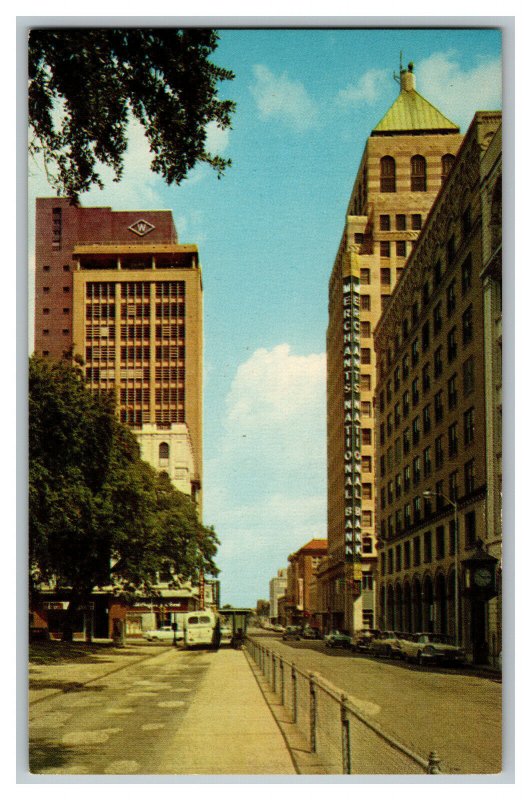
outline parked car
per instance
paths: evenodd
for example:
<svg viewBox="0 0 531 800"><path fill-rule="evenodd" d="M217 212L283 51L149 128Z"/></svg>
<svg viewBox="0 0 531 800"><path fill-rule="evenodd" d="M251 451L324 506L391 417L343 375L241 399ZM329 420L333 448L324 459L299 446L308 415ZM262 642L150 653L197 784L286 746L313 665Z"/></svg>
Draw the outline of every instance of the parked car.
<svg viewBox="0 0 531 800"><path fill-rule="evenodd" d="M466 655L464 650L452 644L449 637L441 634L431 633L417 633L415 634L405 635L402 641L402 656L405 660L414 661L421 665L432 663L452 663L463 664L466 660Z"/></svg>
<svg viewBox="0 0 531 800"><path fill-rule="evenodd" d="M287 626L283 634L282 639L285 640L292 639L296 640L300 640L301 636L301 629L296 626Z"/></svg>
<svg viewBox="0 0 531 800"><path fill-rule="evenodd" d="M328 634L324 637L325 647L336 648L334 647L343 648L351 648L352 644L352 640L350 635L344 632L337 630L335 630Z"/></svg>
<svg viewBox="0 0 531 800"><path fill-rule="evenodd" d="M149 641L173 641L174 637L174 632L172 627L167 625L155 630L150 630L143 632L142 636ZM176 638L178 641L184 639L184 631L180 626L176 633Z"/></svg>
<svg viewBox="0 0 531 800"><path fill-rule="evenodd" d="M391 658L402 658L402 634L392 631L382 631L372 639L370 647L370 652L377 657L384 656Z"/></svg>
<svg viewBox="0 0 531 800"><path fill-rule="evenodd" d="M317 640L321 638L321 635L319 630L315 628L310 627L306 627L302 632L302 638L310 640Z"/></svg>
<svg viewBox="0 0 531 800"><path fill-rule="evenodd" d="M352 648L355 652L366 653L370 652L371 645L373 640L380 632L374 629L364 629L364 630L357 631L352 640Z"/></svg>
<svg viewBox="0 0 531 800"><path fill-rule="evenodd" d="M283 626L279 624L276 624L272 626L273 631L280 633L284 633L285 629L286 630Z"/></svg>

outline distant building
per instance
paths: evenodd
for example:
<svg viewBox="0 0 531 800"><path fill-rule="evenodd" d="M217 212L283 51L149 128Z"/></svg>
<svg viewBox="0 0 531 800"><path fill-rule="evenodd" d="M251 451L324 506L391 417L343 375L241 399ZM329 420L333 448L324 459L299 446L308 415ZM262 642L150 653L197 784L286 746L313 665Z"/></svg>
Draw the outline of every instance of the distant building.
<svg viewBox="0 0 531 800"><path fill-rule="evenodd" d="M315 622L315 616L317 609L311 604L311 582L322 558L326 556L327 548L327 539L313 539L297 551L289 556L289 565L287 571L287 583L285 599L286 616L288 624L301 624Z"/></svg>
<svg viewBox="0 0 531 800"><path fill-rule="evenodd" d="M376 512L376 445L380 432L374 423L373 401L376 379L373 332L393 290L398 283L434 201L446 179L462 140L459 128L416 91L413 67L400 71L400 94L368 137L348 206L343 234L329 280L327 351L328 555L319 572L318 603L324 629L339 628L352 632L375 625L377 552L375 520ZM391 430L396 409L390 408L388 412Z"/></svg>
<svg viewBox="0 0 531 800"><path fill-rule="evenodd" d="M376 397L378 527L379 531L379 627L409 631L433 631L456 636L475 660L496 659L501 645L501 598L487 595L488 571L480 571L476 587L467 584L467 561L476 554L477 539L483 540L486 553L501 562L501 113L477 111L442 190L432 208L401 281L383 313L375 332L377 376ZM472 601L473 590L481 596Z"/></svg>
<svg viewBox="0 0 531 800"><path fill-rule="evenodd" d="M176 489L191 496L202 514L202 374L203 342L202 280L197 247L193 244L180 244L170 211L115 211L107 207L84 207L72 205L66 198L38 198L36 204L35 313L35 353L40 356L57 359L70 352L82 358L86 385L92 393L114 395L120 420L131 428L139 443L142 457L158 471L166 472ZM98 594L78 619L79 632L91 629L96 636L106 636L112 631L114 610L109 608L107 594ZM196 598L190 586L179 591L167 589L157 611L160 619L196 606ZM122 622L130 614L130 629L137 631L141 613L152 614L152 605L148 602L128 612L121 604L116 614ZM50 611L61 611L61 597L50 599L58 605ZM213 582L211 604L217 604Z"/></svg>
<svg viewBox="0 0 531 800"><path fill-rule="evenodd" d="M271 622L279 622L278 618L279 614L278 609L278 599L285 595L287 584L287 569L279 569L276 576L271 579L269 583L269 594L270 600L269 617Z"/></svg>

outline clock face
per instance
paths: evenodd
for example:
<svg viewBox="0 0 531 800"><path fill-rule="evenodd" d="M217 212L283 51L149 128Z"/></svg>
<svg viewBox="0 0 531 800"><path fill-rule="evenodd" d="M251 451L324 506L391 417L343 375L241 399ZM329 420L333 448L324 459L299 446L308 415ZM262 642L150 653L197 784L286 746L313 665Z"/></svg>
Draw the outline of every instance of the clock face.
<svg viewBox="0 0 531 800"><path fill-rule="evenodd" d="M487 568L478 568L474 573L474 583L479 587L484 587L488 586L491 582L491 571Z"/></svg>

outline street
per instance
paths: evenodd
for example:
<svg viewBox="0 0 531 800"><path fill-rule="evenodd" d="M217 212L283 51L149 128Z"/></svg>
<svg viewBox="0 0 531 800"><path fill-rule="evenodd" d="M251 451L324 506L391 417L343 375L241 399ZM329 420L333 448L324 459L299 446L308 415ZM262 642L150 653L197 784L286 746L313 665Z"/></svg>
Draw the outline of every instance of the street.
<svg viewBox="0 0 531 800"><path fill-rule="evenodd" d="M283 641L280 635L256 629L251 635L261 644L272 649L303 670L317 672L337 687L348 694L363 713L376 721L389 733L416 752L425 754L435 749L441 758L444 773L497 773L501 768L501 741L502 687L500 682L491 678L470 674L464 669L429 668L407 665L400 661L374 658L353 653L349 650L325 648L323 641Z"/></svg>

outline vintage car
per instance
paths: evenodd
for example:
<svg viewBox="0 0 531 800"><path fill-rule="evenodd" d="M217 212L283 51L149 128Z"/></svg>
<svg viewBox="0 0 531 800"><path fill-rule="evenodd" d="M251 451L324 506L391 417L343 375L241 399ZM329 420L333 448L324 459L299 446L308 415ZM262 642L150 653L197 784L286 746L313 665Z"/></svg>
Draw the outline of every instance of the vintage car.
<svg viewBox="0 0 531 800"><path fill-rule="evenodd" d="M324 637L325 647L336 648L351 648L352 642L351 636L348 634L338 630L335 630L328 634Z"/></svg>
<svg viewBox="0 0 531 800"><path fill-rule="evenodd" d="M465 663L466 659L465 651L451 643L450 637L444 635L426 632L428 633L417 633L404 636L401 641L401 646L402 658L409 661L415 661L420 665L424 665L432 663L454 663L461 664Z"/></svg>
<svg viewBox="0 0 531 800"><path fill-rule="evenodd" d="M370 652L377 657L384 656L390 658L402 658L402 635L394 631L381 631L373 639L370 646Z"/></svg>
<svg viewBox="0 0 531 800"><path fill-rule="evenodd" d="M150 630L143 632L142 636L149 641L174 641L174 632L172 626L167 625L155 630ZM176 640L182 640L184 637L184 633L181 627L179 626L176 633Z"/></svg>
<svg viewBox="0 0 531 800"><path fill-rule="evenodd" d="M301 636L301 629L296 626L287 626L282 636L283 641L284 640L292 639L296 640L300 640Z"/></svg>
<svg viewBox="0 0 531 800"><path fill-rule="evenodd" d="M303 629L302 634L302 639L313 640L318 640L322 637L318 629L308 626Z"/></svg>
<svg viewBox="0 0 531 800"><path fill-rule="evenodd" d="M379 635L380 631L373 629L366 629L357 631L352 639L352 650L361 653L370 653L371 645L375 637Z"/></svg>

